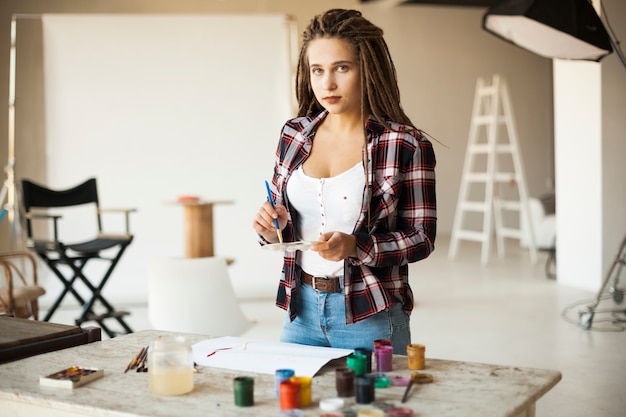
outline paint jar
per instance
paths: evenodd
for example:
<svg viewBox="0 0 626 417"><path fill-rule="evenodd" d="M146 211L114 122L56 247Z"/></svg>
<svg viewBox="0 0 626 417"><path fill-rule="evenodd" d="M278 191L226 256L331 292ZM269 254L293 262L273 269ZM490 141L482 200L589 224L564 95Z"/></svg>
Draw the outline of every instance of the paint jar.
<svg viewBox="0 0 626 417"><path fill-rule="evenodd" d="M372 358L373 350L368 348L362 347L358 348L355 348L353 353L365 355L366 357L366 373L371 373L372 371Z"/></svg>
<svg viewBox="0 0 626 417"><path fill-rule="evenodd" d="M335 379L337 395L342 398L350 397L354 396L354 378L355 376L353 368L338 368L335 372Z"/></svg>
<svg viewBox="0 0 626 417"><path fill-rule="evenodd" d="M388 372L392 371L393 349L392 345L381 345L375 348L376 368L376 372Z"/></svg>
<svg viewBox="0 0 626 417"><path fill-rule="evenodd" d="M234 386L234 397L235 405L245 407L254 405L254 379L251 377L236 377L233 384Z"/></svg>
<svg viewBox="0 0 626 417"><path fill-rule="evenodd" d="M408 365L408 369L413 370L421 370L425 368L425 345L419 344L408 344L407 347Z"/></svg>
<svg viewBox="0 0 626 417"><path fill-rule="evenodd" d="M409 377L402 376L400 375L396 375L389 379L391 380L390 381L392 386L405 386L409 385L410 381Z"/></svg>
<svg viewBox="0 0 626 417"><path fill-rule="evenodd" d="M183 336L160 336L152 342L149 348L148 359L149 388L151 392L155 394L172 396L185 394L193 390L194 384L193 376L194 372L193 359L191 346Z"/></svg>
<svg viewBox="0 0 626 417"><path fill-rule="evenodd" d="M386 345L391 346L392 344L391 340L387 339L376 339L378 340L374 340L373 345L374 349L379 346Z"/></svg>
<svg viewBox="0 0 626 417"><path fill-rule="evenodd" d="M300 385L300 408L305 408L311 405L312 397L311 386L312 378L308 377L303 377L295 376L290 378L290 381L294 382L298 382Z"/></svg>
<svg viewBox="0 0 626 417"><path fill-rule="evenodd" d="M386 388L390 386L391 382L387 374L383 373L369 373L371 374L366 374L366 376L374 379L375 383L375 388Z"/></svg>
<svg viewBox="0 0 626 417"><path fill-rule="evenodd" d="M301 387L299 382L290 380L286 380L279 383L279 402L281 410L287 410L300 409L301 399L301 395L300 393Z"/></svg>
<svg viewBox="0 0 626 417"><path fill-rule="evenodd" d="M407 407L392 407L387 410L387 416L390 417L413 417L414 414L412 409L411 409Z"/></svg>
<svg viewBox="0 0 626 417"><path fill-rule="evenodd" d="M292 409L288 410L283 410L279 411L278 417L304 417L304 413L303 410L297 409Z"/></svg>
<svg viewBox="0 0 626 417"><path fill-rule="evenodd" d="M279 396L279 387L281 382L287 380L288 380L293 376L295 375L295 371L292 369L279 369L275 371L275 392L277 399Z"/></svg>
<svg viewBox="0 0 626 417"><path fill-rule="evenodd" d="M355 376L361 376L366 374L367 357L365 355L352 353L347 358L347 367L353 369Z"/></svg>
<svg viewBox="0 0 626 417"><path fill-rule="evenodd" d="M319 405L320 410L327 412L339 412L343 409L345 405L345 401L341 398L328 398L320 400Z"/></svg>
<svg viewBox="0 0 626 417"><path fill-rule="evenodd" d="M385 413L383 410L375 408L365 407L367 408L362 408L357 411L357 417L385 417Z"/></svg>
<svg viewBox="0 0 626 417"><path fill-rule="evenodd" d="M355 395L356 403L361 404L372 404L375 400L375 382L373 378L367 377L355 377Z"/></svg>

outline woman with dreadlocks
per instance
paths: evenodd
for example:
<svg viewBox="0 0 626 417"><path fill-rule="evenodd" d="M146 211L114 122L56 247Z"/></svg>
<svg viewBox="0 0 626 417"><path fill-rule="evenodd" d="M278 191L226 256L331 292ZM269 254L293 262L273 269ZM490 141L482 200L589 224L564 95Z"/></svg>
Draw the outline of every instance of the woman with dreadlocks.
<svg viewBox="0 0 626 417"><path fill-rule="evenodd" d="M306 251L286 251L276 304L287 311L280 341L311 345L344 348L371 347L375 339L391 339L396 354L406 354L406 345L411 342L409 316L413 308L413 297L408 278L408 264L426 258L433 251L436 231L435 159L432 146L421 131L414 126L401 107L395 68L381 29L367 20L356 10L333 9L314 17L304 32L296 79L296 93L299 106L298 117L288 121L282 128L271 187L274 205L265 201L254 218L253 225L263 245L278 242L276 219L286 242L303 240L316 242Z"/></svg>

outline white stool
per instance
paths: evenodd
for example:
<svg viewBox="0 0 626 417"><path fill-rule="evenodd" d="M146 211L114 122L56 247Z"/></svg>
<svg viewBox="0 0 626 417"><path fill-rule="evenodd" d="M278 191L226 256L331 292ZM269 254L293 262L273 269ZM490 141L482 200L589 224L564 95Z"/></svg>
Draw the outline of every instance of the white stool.
<svg viewBox="0 0 626 417"><path fill-rule="evenodd" d="M202 334L210 336L239 336L253 325L244 315L232 287L228 273L226 259L219 257L206 257L204 258L166 258L152 259L148 267L148 309L149 319L155 329L170 331Z"/></svg>

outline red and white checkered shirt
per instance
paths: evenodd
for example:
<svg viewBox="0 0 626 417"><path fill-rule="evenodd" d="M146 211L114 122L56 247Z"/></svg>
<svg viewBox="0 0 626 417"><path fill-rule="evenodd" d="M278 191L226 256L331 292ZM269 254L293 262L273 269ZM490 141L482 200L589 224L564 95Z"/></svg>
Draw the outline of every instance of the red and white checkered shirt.
<svg viewBox="0 0 626 417"><path fill-rule="evenodd" d="M366 123L368 139L368 164L369 186L371 192L369 222L366 195L355 229L357 257L344 260L344 295L346 302L346 323L351 324L365 319L398 303L402 303L404 310L410 313L413 308L413 296L408 280L408 264L428 257L433 250L436 231L435 155L431 143L419 131L410 130L407 126L387 121L392 130L386 128L371 116ZM315 117L301 117L290 120L283 126L276 154L276 162L272 184L272 191L275 203L285 205L289 211L290 218L283 232L284 241L294 241L296 234L294 228L296 211L290 208L286 193L286 187L289 177L306 159L310 153L316 129L328 113L324 111ZM294 302L298 280L301 270L297 263L298 252L286 252L276 303L280 307L289 311L291 320L297 316Z"/></svg>

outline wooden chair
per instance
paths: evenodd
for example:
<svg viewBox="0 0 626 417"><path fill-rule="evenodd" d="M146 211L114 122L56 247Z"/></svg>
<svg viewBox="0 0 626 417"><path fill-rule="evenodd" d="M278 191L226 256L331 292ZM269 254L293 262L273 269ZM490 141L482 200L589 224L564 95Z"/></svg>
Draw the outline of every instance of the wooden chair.
<svg viewBox="0 0 626 417"><path fill-rule="evenodd" d="M36 260L34 256L28 252L19 250L8 252L0 253L0 269L4 274L4 279L0 285L0 313L20 318L32 318L39 320L38 298L45 293L45 289L38 285Z"/></svg>

